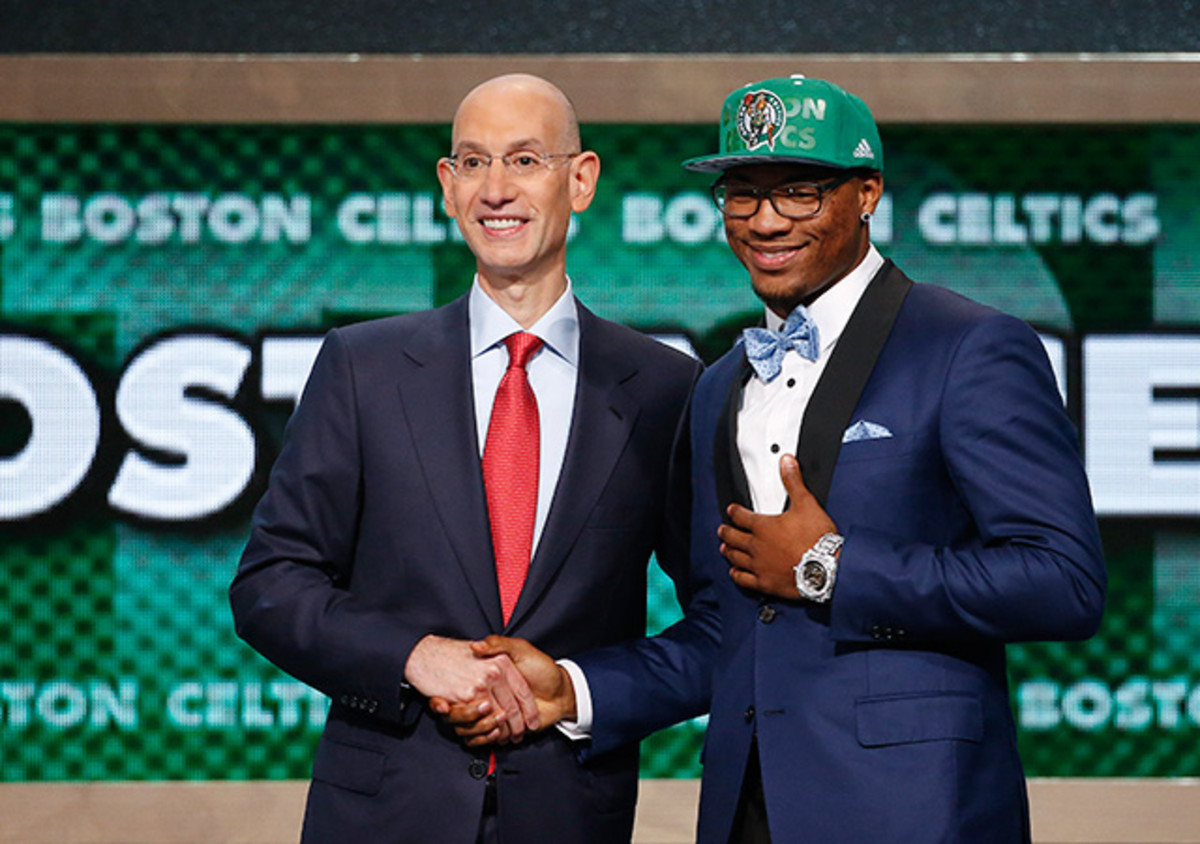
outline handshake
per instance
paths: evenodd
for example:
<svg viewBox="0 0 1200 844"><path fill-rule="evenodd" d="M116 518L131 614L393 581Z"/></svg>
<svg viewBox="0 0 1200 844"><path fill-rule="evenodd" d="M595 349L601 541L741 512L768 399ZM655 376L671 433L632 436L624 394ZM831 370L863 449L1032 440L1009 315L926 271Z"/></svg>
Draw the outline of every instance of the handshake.
<svg viewBox="0 0 1200 844"><path fill-rule="evenodd" d="M429 699L429 707L470 747L521 742L526 733L548 728L563 720L574 720L577 714L574 687L566 671L546 654L524 640L494 635L476 642L447 638L430 634L421 639L410 655L404 672L407 681Z"/></svg>

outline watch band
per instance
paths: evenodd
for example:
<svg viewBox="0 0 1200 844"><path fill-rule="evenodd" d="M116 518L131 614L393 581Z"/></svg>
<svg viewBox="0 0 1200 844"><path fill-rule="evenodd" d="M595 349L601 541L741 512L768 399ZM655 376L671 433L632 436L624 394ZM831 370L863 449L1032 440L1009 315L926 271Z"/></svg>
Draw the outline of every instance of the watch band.
<svg viewBox="0 0 1200 844"><path fill-rule="evenodd" d="M831 532L823 535L814 546L812 551L820 554L835 555L844 543L844 537L836 533Z"/></svg>

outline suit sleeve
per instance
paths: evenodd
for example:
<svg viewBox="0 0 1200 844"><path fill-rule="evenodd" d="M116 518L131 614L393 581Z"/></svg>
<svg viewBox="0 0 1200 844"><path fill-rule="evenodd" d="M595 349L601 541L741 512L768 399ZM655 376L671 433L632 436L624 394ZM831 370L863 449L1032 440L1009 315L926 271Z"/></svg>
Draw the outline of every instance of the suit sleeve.
<svg viewBox="0 0 1200 844"><path fill-rule="evenodd" d="M1064 410L1045 353L1034 332L1018 320L1000 314L973 324L961 339L948 368L939 417L937 443L954 492L976 529L974 536L960 544L941 547L855 525L848 526L831 607L831 633L841 642L898 638L909 641L993 640L1001 642L1084 639L1095 633L1102 615L1106 582L1101 544L1075 432ZM880 506L922 507L921 490L914 487L901 501L880 502Z"/></svg>
<svg viewBox="0 0 1200 844"><path fill-rule="evenodd" d="M326 337L297 409L288 423L281 452L272 470L267 491L254 513L250 537L229 592L238 635L278 667L343 703L389 721L406 721L416 707L407 707L403 675L409 652L425 632L406 628L395 615L372 606L346 589L353 569L362 492L361 449L356 417L356 384L348 350L336 329Z"/></svg>
<svg viewBox="0 0 1200 844"><path fill-rule="evenodd" d="M672 579L685 617L656 636L584 653L573 657L588 679L593 709L591 744L583 753L584 757L600 754L643 738L656 731L708 711L712 686L711 678L720 641L715 589L706 567L695 563L690 519L694 511L689 413L683 414L674 446L663 535L655 554L661 567Z"/></svg>

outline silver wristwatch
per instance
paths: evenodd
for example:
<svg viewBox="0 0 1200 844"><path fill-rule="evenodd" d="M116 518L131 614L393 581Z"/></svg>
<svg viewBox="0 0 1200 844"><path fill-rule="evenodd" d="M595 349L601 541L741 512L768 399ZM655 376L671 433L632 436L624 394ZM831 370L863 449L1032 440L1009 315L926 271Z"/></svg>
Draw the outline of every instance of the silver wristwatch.
<svg viewBox="0 0 1200 844"><path fill-rule="evenodd" d="M805 552L800 561L794 568L796 586L802 598L823 604L830 599L836 578L838 566L837 553L845 540L840 534L830 532L822 536L812 548Z"/></svg>

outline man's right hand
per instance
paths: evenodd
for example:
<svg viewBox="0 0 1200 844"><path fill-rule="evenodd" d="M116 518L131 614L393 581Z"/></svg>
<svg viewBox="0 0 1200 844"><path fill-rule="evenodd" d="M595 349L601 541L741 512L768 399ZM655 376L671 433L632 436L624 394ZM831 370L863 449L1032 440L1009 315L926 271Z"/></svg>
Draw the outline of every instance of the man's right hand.
<svg viewBox="0 0 1200 844"><path fill-rule="evenodd" d="M508 658L526 680L535 700L540 728L547 728L563 720L573 720L577 715L574 687L567 672L546 654L524 640L493 635L482 641L471 643L471 649L479 659ZM505 742L503 735L503 721L495 718L495 713L487 710L482 700L457 702L436 698L430 701L431 709L451 725L469 747Z"/></svg>
<svg viewBox="0 0 1200 844"><path fill-rule="evenodd" d="M494 742L519 742L527 730L537 730L541 725L538 705L528 683L509 656L499 650L492 654L478 654L472 642L447 638L430 634L421 639L411 652L405 668L405 679L431 701L431 707L441 715L438 706L470 706L491 724L489 731L495 733Z"/></svg>

